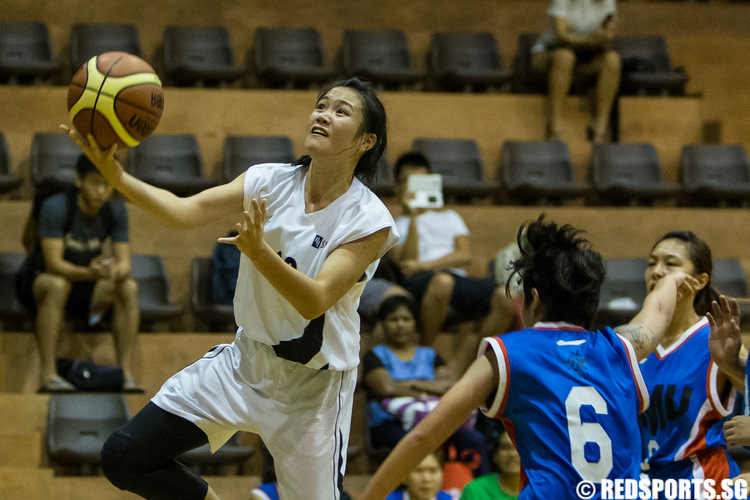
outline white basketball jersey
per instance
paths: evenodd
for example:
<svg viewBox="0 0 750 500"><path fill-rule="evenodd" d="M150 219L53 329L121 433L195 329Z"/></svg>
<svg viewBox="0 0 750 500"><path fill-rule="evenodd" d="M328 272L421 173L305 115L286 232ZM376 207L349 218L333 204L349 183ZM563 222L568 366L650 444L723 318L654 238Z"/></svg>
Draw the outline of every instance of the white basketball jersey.
<svg viewBox="0 0 750 500"><path fill-rule="evenodd" d="M265 241L288 263L307 276L314 278L330 253L341 245L357 240L385 228L390 228L389 236L378 257L367 269L361 280L321 317L307 321L257 270L246 255L242 254L234 302L235 319L240 327L235 342L243 351L243 343L249 338L272 346L279 357L317 369L346 370L356 367L359 362L359 316L357 310L359 299L366 282L374 274L380 258L399 240L393 217L377 196L355 178L347 191L324 209L309 214L305 214L304 186L308 168L297 165L281 164L263 164L251 167L246 173L244 203L245 209L251 212L250 203L253 198L267 200L267 218L264 234Z"/></svg>

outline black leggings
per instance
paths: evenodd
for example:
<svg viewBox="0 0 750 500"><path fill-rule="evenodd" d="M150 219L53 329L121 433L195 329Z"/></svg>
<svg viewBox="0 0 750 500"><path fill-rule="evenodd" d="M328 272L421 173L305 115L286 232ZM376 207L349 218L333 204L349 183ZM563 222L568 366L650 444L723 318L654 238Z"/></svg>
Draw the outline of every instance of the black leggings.
<svg viewBox="0 0 750 500"><path fill-rule="evenodd" d="M208 484L198 475L174 459L183 453L205 444L209 441L206 435L199 427L183 418L170 413L150 402L121 429L110 436L102 449L102 470L111 483L121 489L132 492L150 500L204 500L208 490Z"/></svg>

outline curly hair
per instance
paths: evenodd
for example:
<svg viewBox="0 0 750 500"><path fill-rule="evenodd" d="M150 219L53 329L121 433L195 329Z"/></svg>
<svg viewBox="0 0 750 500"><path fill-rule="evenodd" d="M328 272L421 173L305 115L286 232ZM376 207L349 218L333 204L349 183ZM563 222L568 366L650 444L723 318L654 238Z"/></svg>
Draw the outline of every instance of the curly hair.
<svg viewBox="0 0 750 500"><path fill-rule="evenodd" d="M513 272L506 282L506 292L510 292L511 284L515 274L519 275L524 291L524 305L530 305L532 298L532 289L536 289L544 309L543 321L562 321L587 328L593 323L599 303L601 286L606 274L606 270L603 259L599 253L593 250L589 241L580 235L585 232L568 224L559 226L553 222L547 222L543 213L536 221L524 224L519 229L517 237L521 257L511 263Z"/></svg>

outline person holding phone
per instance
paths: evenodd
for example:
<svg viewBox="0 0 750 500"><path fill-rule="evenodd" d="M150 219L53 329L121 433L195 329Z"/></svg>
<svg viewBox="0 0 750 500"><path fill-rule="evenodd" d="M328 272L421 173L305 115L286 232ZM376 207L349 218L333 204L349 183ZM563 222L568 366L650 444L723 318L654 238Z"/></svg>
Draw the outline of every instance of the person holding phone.
<svg viewBox="0 0 750 500"><path fill-rule="evenodd" d="M432 346L441 330L452 308L462 322L479 320L479 333L483 336L507 331L516 313L513 301L506 296L504 290L494 280L468 277L466 269L471 261L470 234L461 216L453 210L415 206L413 202L421 197L407 188L415 183L414 177L432 174L429 162L425 156L417 152L407 152L399 157L395 166L396 189L402 203L402 214L396 221L401 240L391 252L404 275L401 284L411 295L418 306L420 330L422 334L420 345ZM471 350L471 357L475 354L476 346L462 341L463 350Z"/></svg>
<svg viewBox="0 0 750 500"><path fill-rule="evenodd" d="M574 73L596 77L594 112L587 129L588 140L599 142L607 139L607 127L613 103L618 91L621 74L620 55L609 47L614 34L614 24L616 12L615 0L551 0L548 25L531 50L531 66L534 71L548 73L548 95L546 140L561 140L561 119L564 100L570 89Z"/></svg>

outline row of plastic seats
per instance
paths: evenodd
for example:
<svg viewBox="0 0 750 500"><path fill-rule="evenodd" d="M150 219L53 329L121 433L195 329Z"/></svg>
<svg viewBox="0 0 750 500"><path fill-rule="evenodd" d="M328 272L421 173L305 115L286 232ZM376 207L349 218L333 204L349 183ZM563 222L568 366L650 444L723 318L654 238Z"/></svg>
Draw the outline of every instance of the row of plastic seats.
<svg viewBox="0 0 750 500"><path fill-rule="evenodd" d="M163 260L159 255L135 254L131 258L131 275L138 285L138 297L142 331L147 331L159 322L169 322L175 320L183 314L184 309L182 305L170 301L169 294L169 282ZM0 321L20 329L27 329L32 319L18 299L15 287L15 275L27 255L22 252L0 252L0 296L4 298L0 303ZM84 329L86 325L78 325Z"/></svg>
<svg viewBox="0 0 750 500"><path fill-rule="evenodd" d="M591 205L654 205L673 200L684 206L747 206L750 201L750 161L743 145L694 144L682 146L679 184L664 183L661 164L655 147L649 143L622 144L618 143L601 143L592 145L590 181L577 180L567 145L560 141L504 141L501 148L501 160L494 179L485 179L485 169L476 140L467 139L414 138L411 148L424 154L431 162L434 172L442 175L444 193L449 202L463 203L490 198L497 204L560 204L581 197ZM291 162L296 158L291 140L285 136L231 136L225 138L220 179L206 176L197 139L192 135L153 135L128 154L126 168L135 176L180 195L190 195L221 182L229 181L254 164L269 162ZM31 181L36 186L43 184L71 185L75 177L75 162L81 151L65 135L52 133L38 133L32 138L31 159ZM381 197L393 196L395 180L391 164L385 159L380 163L378 174L370 187Z"/></svg>
<svg viewBox="0 0 750 500"><path fill-rule="evenodd" d="M426 88L449 91L493 90L510 83L515 92L544 92L547 76L533 73L530 63L530 50L537 36L536 32L519 34L517 52L511 69L503 62L496 37L491 32L435 32L425 59L428 75L415 67L405 32L397 29L369 30L344 30L336 69L326 62L320 34L316 28L257 28L254 33L254 45L247 53L246 68L236 64L229 30L220 26L171 26L164 27L161 52L165 83L183 86L232 84L252 74L258 86L279 87L309 86L340 76L360 76L395 89L422 83ZM623 62L622 92L628 94L684 95L687 76L683 69L673 67L664 37L658 35L616 36L612 47L621 54ZM0 25L0 79L52 78L62 69L62 64L55 60L46 24L42 22L5 22ZM112 50L121 50L143 57L137 26L129 24L74 24L70 36L70 70L74 71L93 55Z"/></svg>
<svg viewBox="0 0 750 500"><path fill-rule="evenodd" d="M606 259L607 274L601 290L600 301L595 322L596 328L626 324L638 312L647 294L644 277L647 266L647 258L622 258L620 259ZM711 278L712 286L721 293L736 298L748 298L748 286L746 274L739 260L734 258L715 258L713 262L713 269ZM750 318L750 306L745 303L740 303L741 323Z"/></svg>

